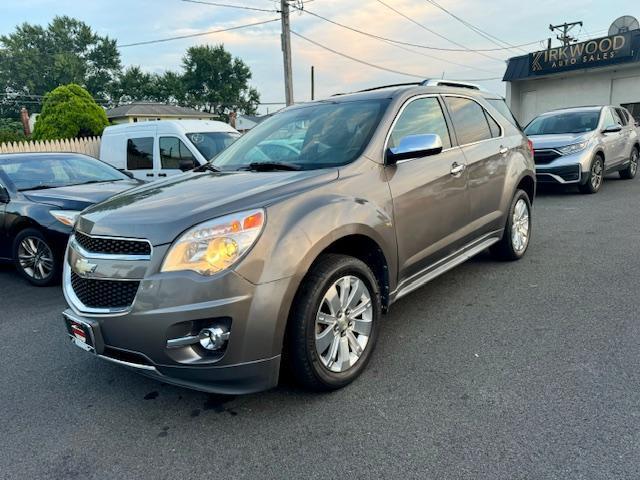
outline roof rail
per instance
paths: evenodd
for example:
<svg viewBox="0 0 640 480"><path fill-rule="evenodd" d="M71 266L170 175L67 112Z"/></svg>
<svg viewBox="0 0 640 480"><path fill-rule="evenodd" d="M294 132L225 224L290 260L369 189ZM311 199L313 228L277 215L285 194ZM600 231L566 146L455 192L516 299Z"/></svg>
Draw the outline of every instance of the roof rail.
<svg viewBox="0 0 640 480"><path fill-rule="evenodd" d="M444 86L451 87L464 88L476 90L481 90L480 86L475 84L462 81L442 79L427 79L420 83L420 85L425 86Z"/></svg>

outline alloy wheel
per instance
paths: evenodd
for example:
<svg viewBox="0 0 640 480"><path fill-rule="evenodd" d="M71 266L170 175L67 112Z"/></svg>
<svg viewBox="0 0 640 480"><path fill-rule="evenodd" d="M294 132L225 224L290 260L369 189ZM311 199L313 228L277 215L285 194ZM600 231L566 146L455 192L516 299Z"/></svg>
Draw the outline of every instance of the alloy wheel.
<svg viewBox="0 0 640 480"><path fill-rule="evenodd" d="M363 280L355 276L347 275L338 279L329 287L322 300L316 316L315 325L315 341L316 351L323 365L332 372L341 373L354 366L359 360L368 344L372 329L373 315L373 310L371 293Z"/></svg>
<svg viewBox="0 0 640 480"><path fill-rule="evenodd" d="M597 157L592 164L591 173L591 179L590 179L593 190L598 190L602 182L603 178L603 166L602 161Z"/></svg>
<svg viewBox="0 0 640 480"><path fill-rule="evenodd" d="M636 175L638 164L639 154L638 150L634 148L631 155L630 166L630 172L632 177Z"/></svg>
<svg viewBox="0 0 640 480"><path fill-rule="evenodd" d="M18 258L19 264L23 271L30 277L36 280L42 280L46 279L52 274L54 266L54 259L53 254L49 246L42 239L31 236L23 238L18 248Z"/></svg>
<svg viewBox="0 0 640 480"><path fill-rule="evenodd" d="M521 197L516 203L513 211L512 220L512 233L511 231L513 249L519 254L523 252L527 247L529 239L530 221L529 208L527 202Z"/></svg>

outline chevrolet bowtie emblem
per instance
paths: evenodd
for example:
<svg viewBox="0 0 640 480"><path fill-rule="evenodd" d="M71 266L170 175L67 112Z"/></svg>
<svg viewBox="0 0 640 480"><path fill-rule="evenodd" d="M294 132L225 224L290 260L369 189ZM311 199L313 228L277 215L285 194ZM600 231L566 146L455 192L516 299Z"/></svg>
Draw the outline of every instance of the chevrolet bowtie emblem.
<svg viewBox="0 0 640 480"><path fill-rule="evenodd" d="M75 263L74 270L80 275L85 275L89 274L94 273L98 265L91 263L84 258L78 258Z"/></svg>

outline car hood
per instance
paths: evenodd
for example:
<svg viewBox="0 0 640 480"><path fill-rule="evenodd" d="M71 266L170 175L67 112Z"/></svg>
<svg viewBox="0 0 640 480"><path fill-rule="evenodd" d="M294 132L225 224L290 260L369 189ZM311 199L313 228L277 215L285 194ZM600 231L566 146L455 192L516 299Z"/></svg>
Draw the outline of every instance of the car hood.
<svg viewBox="0 0 640 480"><path fill-rule="evenodd" d="M586 132L588 133L564 134L534 135L528 137L532 142L535 149L539 149L556 148L582 142L582 141L589 140L593 134L593 132Z"/></svg>
<svg viewBox="0 0 640 480"><path fill-rule="evenodd" d="M196 224L221 216L246 209L263 207L303 191L324 185L338 177L337 168L324 170L279 172L188 173L173 177L165 181L151 183L116 196L83 212L78 223L78 229L88 234L149 239L154 246L172 242L178 235Z"/></svg>
<svg viewBox="0 0 640 480"><path fill-rule="evenodd" d="M39 190L24 191L21 193L31 201L39 203L51 205L66 210L75 210L80 211L94 204L105 200L117 194L130 189L141 184L137 181L133 180L121 180L123 181L95 183L43 189Z"/></svg>

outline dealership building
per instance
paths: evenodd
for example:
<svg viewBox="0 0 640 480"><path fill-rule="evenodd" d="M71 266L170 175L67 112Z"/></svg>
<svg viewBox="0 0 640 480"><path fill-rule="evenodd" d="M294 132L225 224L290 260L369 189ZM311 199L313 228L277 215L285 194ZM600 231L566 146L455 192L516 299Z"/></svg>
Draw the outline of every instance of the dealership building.
<svg viewBox="0 0 640 480"><path fill-rule="evenodd" d="M552 48L509 59L506 72L503 79L506 83L506 99L514 114L524 126L537 115L551 110L568 107L588 105L620 105L626 107L640 123L640 30L634 30L560 47Z"/></svg>

